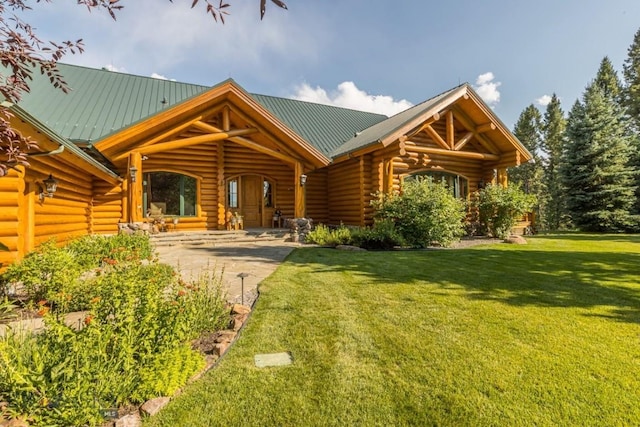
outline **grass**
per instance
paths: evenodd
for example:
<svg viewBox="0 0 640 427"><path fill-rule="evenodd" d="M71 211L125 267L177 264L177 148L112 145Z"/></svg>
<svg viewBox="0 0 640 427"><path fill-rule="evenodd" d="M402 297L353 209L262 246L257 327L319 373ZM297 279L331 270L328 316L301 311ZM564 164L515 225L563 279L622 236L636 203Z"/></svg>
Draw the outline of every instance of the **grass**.
<svg viewBox="0 0 640 427"><path fill-rule="evenodd" d="M531 238L527 247L502 244L458 250L347 253L330 249L306 248L296 251L261 287L262 295L241 337L217 366L144 425L155 426L274 425L284 426L403 425L487 426L492 425L640 425L640 236L626 236L570 234ZM295 361L291 367L255 368L254 354L290 351Z"/></svg>

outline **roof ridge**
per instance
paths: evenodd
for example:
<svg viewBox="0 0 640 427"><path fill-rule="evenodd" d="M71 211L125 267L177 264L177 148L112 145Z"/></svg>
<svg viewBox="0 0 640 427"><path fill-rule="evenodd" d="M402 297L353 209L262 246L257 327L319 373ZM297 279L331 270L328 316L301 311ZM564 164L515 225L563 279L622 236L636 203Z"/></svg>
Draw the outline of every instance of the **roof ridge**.
<svg viewBox="0 0 640 427"><path fill-rule="evenodd" d="M319 105L324 107L342 110L348 111L352 111L360 113L364 113L384 117L388 118L390 117L382 113L377 113L358 109L339 106L331 104L326 104L321 102L317 102L302 100L294 98L270 95L251 93L252 97L254 95L264 97L278 99L283 99L288 101L292 101L301 103L315 105Z"/></svg>
<svg viewBox="0 0 640 427"><path fill-rule="evenodd" d="M70 67L79 68L95 72L109 73L126 77L132 77L149 80L186 85L203 88L212 88L220 84L234 79L228 78L214 85L209 85L199 84L171 79L167 78L163 79L151 76L147 76L139 74L135 74L127 71L110 70L105 66L98 68L82 65L65 63L63 62L59 62L56 64L65 67Z"/></svg>

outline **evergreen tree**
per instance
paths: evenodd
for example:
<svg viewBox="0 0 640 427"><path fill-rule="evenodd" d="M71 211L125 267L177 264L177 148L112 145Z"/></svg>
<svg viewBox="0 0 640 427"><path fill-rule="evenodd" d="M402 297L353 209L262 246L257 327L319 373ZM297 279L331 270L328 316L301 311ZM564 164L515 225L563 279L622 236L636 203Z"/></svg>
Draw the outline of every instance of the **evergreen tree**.
<svg viewBox="0 0 640 427"><path fill-rule="evenodd" d="M623 65L623 73L625 84L623 95L624 103L630 118L634 122L636 131L640 131L640 28L636 33L633 41L628 50L628 55Z"/></svg>
<svg viewBox="0 0 640 427"><path fill-rule="evenodd" d="M623 65L623 73L625 84L623 91L623 101L634 130L634 153L631 164L635 171L636 197L637 201L635 210L636 214L640 215L640 28L635 34L633 41L628 50L628 55Z"/></svg>
<svg viewBox="0 0 640 427"><path fill-rule="evenodd" d="M609 58L606 55L602 60L595 79L592 84L594 84L602 90L604 96L608 97L618 102L621 102L622 92L622 84Z"/></svg>
<svg viewBox="0 0 640 427"><path fill-rule="evenodd" d="M542 119L541 115L538 109L532 104L523 110L514 128L514 134L523 144L532 155L532 160L509 170L509 175L510 181L519 185L523 189L525 193L535 195L537 199L537 203L534 209L537 219L537 223L540 224L544 222L545 200L545 192L543 176L542 160L540 156L541 141Z"/></svg>
<svg viewBox="0 0 640 427"><path fill-rule="evenodd" d="M594 81L584 92L582 102L576 101L570 113L566 128L567 142L564 148L562 170L566 191L568 208L575 226L587 231L627 231L632 228L634 219L631 211L635 201L633 171L629 165L629 157L632 152L630 144L632 139L629 134L622 108L613 98L614 93L606 91L598 81Z"/></svg>
<svg viewBox="0 0 640 427"><path fill-rule="evenodd" d="M544 180L546 191L546 208L544 214L544 221L543 226L549 230L559 230L567 227L568 223L565 200L566 193L563 184L560 169L562 151L565 135L566 122L559 98L554 93L550 102L547 106L544 116L542 147L541 147L544 154Z"/></svg>

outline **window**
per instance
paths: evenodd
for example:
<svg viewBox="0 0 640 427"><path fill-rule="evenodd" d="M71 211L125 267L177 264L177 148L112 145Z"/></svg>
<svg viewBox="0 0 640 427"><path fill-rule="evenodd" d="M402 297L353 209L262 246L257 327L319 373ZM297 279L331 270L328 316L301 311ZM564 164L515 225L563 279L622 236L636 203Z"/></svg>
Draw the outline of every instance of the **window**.
<svg viewBox="0 0 640 427"><path fill-rule="evenodd" d="M421 172L408 176L407 179L411 179L418 176L431 177L434 182L442 182L450 189L455 197L466 199L468 196L468 181L465 177L448 172L432 171L424 171L426 172Z"/></svg>
<svg viewBox="0 0 640 427"><path fill-rule="evenodd" d="M238 201L238 179L228 180L227 197L227 204L229 208L239 208Z"/></svg>
<svg viewBox="0 0 640 427"><path fill-rule="evenodd" d="M273 193L272 186L270 182L264 179L263 184L263 193L264 207L273 207Z"/></svg>
<svg viewBox="0 0 640 427"><path fill-rule="evenodd" d="M196 179L188 176L175 173L163 172L152 172L144 174L144 199L145 211L162 209L162 215L181 216L196 216L197 186Z"/></svg>

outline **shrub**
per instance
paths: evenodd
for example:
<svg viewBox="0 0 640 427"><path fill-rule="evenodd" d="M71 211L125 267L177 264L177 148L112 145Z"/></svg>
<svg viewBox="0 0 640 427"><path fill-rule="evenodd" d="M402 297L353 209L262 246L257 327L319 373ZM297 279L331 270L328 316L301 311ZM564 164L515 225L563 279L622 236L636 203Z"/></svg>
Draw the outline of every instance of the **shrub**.
<svg viewBox="0 0 640 427"><path fill-rule="evenodd" d="M341 224L339 227L332 229L322 224L318 224L312 231L307 234L305 242L314 243L323 246L334 246L350 244L352 239L352 234L351 229Z"/></svg>
<svg viewBox="0 0 640 427"><path fill-rule="evenodd" d="M93 274L85 277L87 306L89 310L79 329L65 324L62 311L50 311L44 315L46 327L41 334L20 336L10 333L0 339L0 401L8 402L3 411L14 417L28 417L30 425L98 425L103 422L103 410L129 403L138 403L155 396L172 394L188 380L204 363L203 357L191 348L190 341L203 331L219 330L228 320L228 312L225 308L220 280L205 274L192 283L183 282L172 267L155 262L142 263L137 255L132 258L125 256L118 261L120 254L130 253L145 254L144 250L115 250L120 244L97 239L85 241L75 247L85 250L95 244L102 248L109 248L111 262L93 270ZM58 248L46 248L45 253L55 253L59 257Z"/></svg>
<svg viewBox="0 0 640 427"><path fill-rule="evenodd" d="M78 287L78 280L83 270L76 260L73 254L62 248L57 247L54 239L42 244L37 250L27 254L23 260L9 266L3 276L3 280L10 283L22 283L27 298L32 301L49 300L59 302L67 301L69 295L73 295L73 290Z"/></svg>
<svg viewBox="0 0 640 427"><path fill-rule="evenodd" d="M86 270L99 267L108 260L114 260L118 262L135 262L142 259L148 259L152 257L153 253L152 245L148 236L141 234L123 234L109 236L99 235L89 235L81 237L70 242L64 249L75 256L77 262Z"/></svg>
<svg viewBox="0 0 640 427"><path fill-rule="evenodd" d="M404 240L396 228L395 224L389 220L381 220L379 221L375 221L373 227L369 228L368 227L355 230L352 234L352 243L355 245L368 250L389 250L395 247L404 245Z"/></svg>
<svg viewBox="0 0 640 427"><path fill-rule="evenodd" d="M534 195L524 193L519 186L511 185L505 187L491 184L479 191L476 195L476 204L478 211L480 222L487 233L495 237L502 238L508 237L512 229L518 221L526 213L532 209L536 202L536 199Z"/></svg>
<svg viewBox="0 0 640 427"><path fill-rule="evenodd" d="M372 201L372 205L376 208L376 215L377 219L392 221L400 234L407 244L418 247L424 247L437 243L443 246L448 246L464 235L464 220L466 216L465 203L452 195L450 190L444 183L436 183L429 177L418 177L414 180L406 180L401 193L385 194L379 194L377 199Z"/></svg>

